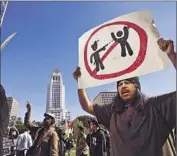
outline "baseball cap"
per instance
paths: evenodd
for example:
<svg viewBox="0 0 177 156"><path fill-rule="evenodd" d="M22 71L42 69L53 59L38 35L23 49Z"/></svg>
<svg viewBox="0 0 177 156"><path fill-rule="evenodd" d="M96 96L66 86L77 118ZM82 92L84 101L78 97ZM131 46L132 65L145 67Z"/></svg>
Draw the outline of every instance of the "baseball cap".
<svg viewBox="0 0 177 156"><path fill-rule="evenodd" d="M55 121L55 115L51 113L46 113L45 112L44 117L48 116L54 119Z"/></svg>

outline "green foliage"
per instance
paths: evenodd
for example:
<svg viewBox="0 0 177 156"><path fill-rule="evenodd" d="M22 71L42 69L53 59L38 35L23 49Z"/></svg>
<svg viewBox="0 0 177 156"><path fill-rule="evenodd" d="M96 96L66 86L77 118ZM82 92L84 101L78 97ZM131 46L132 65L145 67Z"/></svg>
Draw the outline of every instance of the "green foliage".
<svg viewBox="0 0 177 156"><path fill-rule="evenodd" d="M82 123L84 127L88 127L88 121L90 120L91 116L83 115L85 116L80 116L75 119L77 119L82 122Z"/></svg>
<svg viewBox="0 0 177 156"><path fill-rule="evenodd" d="M73 133L72 140L73 138L76 142L79 132L79 131L78 127L81 126L85 127L85 130L84 130L87 135L88 131L87 129L88 125L88 122L90 118L90 116L89 116L83 115L85 116L81 116L77 117L74 121L73 119L72 125L73 129Z"/></svg>
<svg viewBox="0 0 177 156"><path fill-rule="evenodd" d="M20 133L22 133L25 127L23 122L21 118L18 118L16 122L15 121L15 126L19 132Z"/></svg>
<svg viewBox="0 0 177 156"><path fill-rule="evenodd" d="M38 121L37 120L34 124L40 127L42 127L42 122Z"/></svg>
<svg viewBox="0 0 177 156"><path fill-rule="evenodd" d="M18 119L15 124L15 126L19 132L20 133L22 133L25 127L25 126L21 118L18 118ZM35 120L31 123L33 124L40 127L42 126L42 122L39 121L35 121Z"/></svg>
<svg viewBox="0 0 177 156"><path fill-rule="evenodd" d="M23 122L21 118L19 117L16 122L15 125L15 126L19 126L23 125Z"/></svg>

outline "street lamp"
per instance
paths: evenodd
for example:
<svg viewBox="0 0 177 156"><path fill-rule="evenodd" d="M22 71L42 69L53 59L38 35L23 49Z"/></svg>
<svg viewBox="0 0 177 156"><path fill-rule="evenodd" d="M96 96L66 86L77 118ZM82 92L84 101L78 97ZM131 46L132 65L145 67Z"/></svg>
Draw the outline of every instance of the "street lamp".
<svg viewBox="0 0 177 156"><path fill-rule="evenodd" d="M8 5L8 1L1 1L0 4L1 2L0 13L0 28L2 28L3 21L6 11ZM6 38L3 43L1 43L0 49L1 53L2 51L7 44L11 41L11 39L15 37L16 33L16 32L12 34L8 37L7 36L7 40Z"/></svg>

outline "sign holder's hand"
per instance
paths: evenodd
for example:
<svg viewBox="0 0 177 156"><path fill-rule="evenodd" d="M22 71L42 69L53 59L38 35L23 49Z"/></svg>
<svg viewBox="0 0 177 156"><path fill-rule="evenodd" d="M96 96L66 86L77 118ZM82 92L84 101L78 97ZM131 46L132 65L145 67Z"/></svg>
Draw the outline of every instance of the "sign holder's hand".
<svg viewBox="0 0 177 156"><path fill-rule="evenodd" d="M165 40L162 38L160 38L157 42L160 48L163 52L166 52L169 58L173 64L176 69L177 69L176 58L176 52L174 50L174 45L172 40Z"/></svg>
<svg viewBox="0 0 177 156"><path fill-rule="evenodd" d="M81 75L80 67L77 67L75 71L73 72L73 76L76 81L78 81L78 79Z"/></svg>
<svg viewBox="0 0 177 156"><path fill-rule="evenodd" d="M173 41L171 40L165 40L162 38L161 37L158 41L158 44L160 48L163 52L165 52L169 55L173 53L174 53L174 48Z"/></svg>

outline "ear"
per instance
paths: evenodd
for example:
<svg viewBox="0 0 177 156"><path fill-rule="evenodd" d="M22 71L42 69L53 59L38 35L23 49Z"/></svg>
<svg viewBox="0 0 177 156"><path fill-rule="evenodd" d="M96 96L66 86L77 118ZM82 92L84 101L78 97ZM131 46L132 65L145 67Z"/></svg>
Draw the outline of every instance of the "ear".
<svg viewBox="0 0 177 156"><path fill-rule="evenodd" d="M136 88L139 89L138 85L134 83L133 83Z"/></svg>

